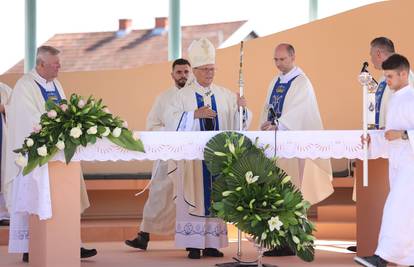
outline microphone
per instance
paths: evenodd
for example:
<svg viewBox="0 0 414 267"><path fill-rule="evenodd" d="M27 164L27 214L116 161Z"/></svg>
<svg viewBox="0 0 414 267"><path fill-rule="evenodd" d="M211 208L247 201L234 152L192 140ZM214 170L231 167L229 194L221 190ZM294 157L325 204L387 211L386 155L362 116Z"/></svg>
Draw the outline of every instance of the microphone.
<svg viewBox="0 0 414 267"><path fill-rule="evenodd" d="M273 105L269 104L267 108L268 110L268 121L270 121L272 125L276 125L275 121L277 120L277 116L275 111Z"/></svg>
<svg viewBox="0 0 414 267"><path fill-rule="evenodd" d="M369 73L367 69L368 65L369 66L368 62L364 62L362 68L360 72L363 73L364 72L368 72Z"/></svg>

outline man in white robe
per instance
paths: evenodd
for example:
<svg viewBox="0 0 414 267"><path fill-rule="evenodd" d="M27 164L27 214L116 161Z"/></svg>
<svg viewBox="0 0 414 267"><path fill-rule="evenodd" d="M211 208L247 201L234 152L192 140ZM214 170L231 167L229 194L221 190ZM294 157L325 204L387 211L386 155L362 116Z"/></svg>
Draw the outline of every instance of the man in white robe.
<svg viewBox="0 0 414 267"><path fill-rule="evenodd" d="M166 113L167 128L170 130L187 131L232 130L239 130L239 106L246 107L246 100L227 89L213 84L215 72L215 49L209 40L203 38L192 43L189 48L189 57L195 79L178 93ZM228 245L227 226L221 219L211 217L210 210L212 182L214 180L203 161L186 161L178 163L177 200L177 215L175 240L177 247L186 248L189 252L188 257L192 259L199 259L201 255L206 256L220 257L224 256L218 249ZM249 111L245 109L245 124L248 124L247 118L251 118Z"/></svg>
<svg viewBox="0 0 414 267"><path fill-rule="evenodd" d="M393 91L389 101L386 117L385 132L385 139L387 139L389 162L389 174L390 190L384 207L382 221L377 248L374 256L364 257L356 257L355 261L359 264L370 267L372 266L381 267L387 266L388 262L392 262L396 264L414 266L414 205L411 205L412 193L414 190L414 115L414 89L409 83L409 78L410 66L408 61L405 57L395 53L382 63L382 67L389 88Z"/></svg>
<svg viewBox="0 0 414 267"><path fill-rule="evenodd" d="M13 195L19 190L13 185L18 184L18 176L20 172L20 167L16 164L17 154L12 151L21 147L25 139L39 123L41 115L46 112L45 107L45 101L50 98L57 102L65 98L63 89L57 78L59 72L60 66L59 50L50 46L42 46L37 49L36 67L31 71L20 78L17 82L10 98L6 116L8 124L7 128L6 159L4 189L6 204L11 216L9 252L13 253L28 252L28 241L29 237L27 219L28 221L28 214L19 212L14 213L13 210L15 196ZM81 212L90 206L82 174L80 172L81 186ZM81 258L90 257L96 255L96 250L81 248ZM24 262L28 259L25 253ZM13 215L16 219L13 223Z"/></svg>
<svg viewBox="0 0 414 267"><path fill-rule="evenodd" d="M391 94L391 90L387 84L384 76L381 76L377 85L375 96L375 123L374 125L375 129L384 129L386 122L386 116L389 98ZM389 38L385 37L377 37L372 40L370 44L370 60L376 70L382 70L382 63L389 57L395 53L395 49L394 44ZM414 87L414 75L410 69L409 80L409 84ZM356 191L356 180L354 180L354 185L352 198L354 202L357 200ZM354 252L358 251L356 246L351 246L347 249Z"/></svg>
<svg viewBox="0 0 414 267"><path fill-rule="evenodd" d="M311 83L309 79L301 69L294 64L295 58L295 51L293 46L289 44L284 43L277 45L274 51L274 58L275 64L280 72L272 81L269 87L260 122L262 130L323 130L322 122L315 94ZM318 203L333 193L332 178L332 170L329 160L278 159L278 165L290 175L295 186L300 189L305 199L312 204ZM271 251L265 252L265 256L285 256L294 255L294 251L287 247L285 248L277 248Z"/></svg>
<svg viewBox="0 0 414 267"><path fill-rule="evenodd" d="M5 149L6 141L6 125L5 116L6 108L12 89L5 84L0 82L0 115L1 123L0 121L1 133L0 147L1 154L0 163L1 161L0 188L0 225L8 225L10 216L7 209L4 197L2 192L4 178L5 164L5 155L6 147Z"/></svg>
<svg viewBox="0 0 414 267"><path fill-rule="evenodd" d="M175 233L175 225L176 211L174 197L174 172L176 164L172 161L156 161L153 167L150 188L148 198L144 206L142 221L140 227L140 231L135 239L131 240L126 240L125 244L131 247L146 250L150 239L150 233L158 234L162 235ZM165 108L168 104L175 96L186 84L191 74L191 67L189 62L184 59L178 59L173 62L171 76L174 82L174 86L157 97L152 108L147 117L147 121L146 130L151 131L164 131L166 123L164 117Z"/></svg>

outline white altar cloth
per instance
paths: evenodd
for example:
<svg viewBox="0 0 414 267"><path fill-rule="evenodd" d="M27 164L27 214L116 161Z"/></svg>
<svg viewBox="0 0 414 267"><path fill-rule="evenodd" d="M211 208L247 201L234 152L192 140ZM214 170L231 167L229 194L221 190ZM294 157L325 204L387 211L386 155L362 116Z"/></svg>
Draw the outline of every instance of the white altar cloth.
<svg viewBox="0 0 414 267"><path fill-rule="evenodd" d="M72 161L121 161L144 160L185 160L203 159L203 151L206 144L211 138L220 132L163 132L140 132L140 138L144 145L145 153L126 150L105 139L98 140L96 144L85 147L79 147ZM277 131L277 145L276 156L282 158L307 158L312 159L321 158L325 159L334 158L363 159L363 148L361 144L362 130L352 131ZM28 243L27 214L33 214L38 215L40 220L52 219L52 208L50 195L48 166L46 165L37 168L25 176L19 175L15 180L14 190L17 190L11 221L10 232L9 252L22 252ZM371 138L370 153L369 159L382 158L387 158L387 143L383 131L370 131ZM275 132L265 131L248 131L242 132L254 142L257 137L260 145L268 144L269 148L266 152L269 157L274 155ZM52 161L64 161L64 155L61 151Z"/></svg>

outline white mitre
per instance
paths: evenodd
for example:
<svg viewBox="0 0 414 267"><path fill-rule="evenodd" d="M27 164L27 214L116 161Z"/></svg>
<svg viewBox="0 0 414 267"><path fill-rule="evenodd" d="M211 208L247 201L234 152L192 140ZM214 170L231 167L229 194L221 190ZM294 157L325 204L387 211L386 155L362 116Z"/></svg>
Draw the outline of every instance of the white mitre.
<svg viewBox="0 0 414 267"><path fill-rule="evenodd" d="M202 38L199 40L194 40L190 45L188 49L188 55L191 65L193 68L209 64L215 64L215 48L213 44L207 39L206 38Z"/></svg>

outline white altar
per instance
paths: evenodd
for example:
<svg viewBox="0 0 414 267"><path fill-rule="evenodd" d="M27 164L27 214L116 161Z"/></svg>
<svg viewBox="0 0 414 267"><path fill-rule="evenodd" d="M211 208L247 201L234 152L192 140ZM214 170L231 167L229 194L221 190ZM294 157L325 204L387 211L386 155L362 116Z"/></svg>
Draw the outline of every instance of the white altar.
<svg viewBox="0 0 414 267"><path fill-rule="evenodd" d="M164 160L203 159L203 150L209 139L220 132L141 132L140 136L145 148L145 153L130 151L120 147L105 139L97 141L95 145L79 148L72 160L73 164L79 169L79 161L121 161L144 160ZM312 159L321 158L325 159L334 158L363 159L364 154L361 142L362 131L281 131L276 134L276 156L282 158L304 158ZM25 176L19 176L16 180L17 187L19 197L15 203L15 212L36 215L40 223L56 220L55 214L60 214L53 210L55 198L59 198L59 193L52 196L54 182L49 178L49 173L55 172L46 164ZM383 131L371 131L370 159L387 158L386 142L383 136ZM243 133L253 141L258 138L260 146L269 145L267 152L268 156L274 156L275 145L275 132L248 131ZM15 243L28 242L28 235L22 240L20 235L13 234L14 229L21 231L21 223L16 229L12 218L11 225L11 237L9 246L12 252L18 252L13 249L20 246ZM51 166L64 161L64 156L62 151L52 161ZM77 255L73 262L79 262L79 246L75 246L77 253L71 255ZM78 224L73 228L78 233L70 233L75 236L80 236L80 229ZM45 249L59 250L59 246L45 245ZM30 262L38 266L37 262L49 266L42 261L35 260ZM75 210L72 214L77 213L75 220L79 217L79 210ZM38 233L31 233L31 236L39 237ZM65 168L64 164L59 164L59 168ZM13 240L13 236L18 236L18 240ZM65 176L64 170L59 176ZM57 255L65 255L65 253L57 253ZM47 232L47 227L42 230ZM80 266L71 264L70 266Z"/></svg>

